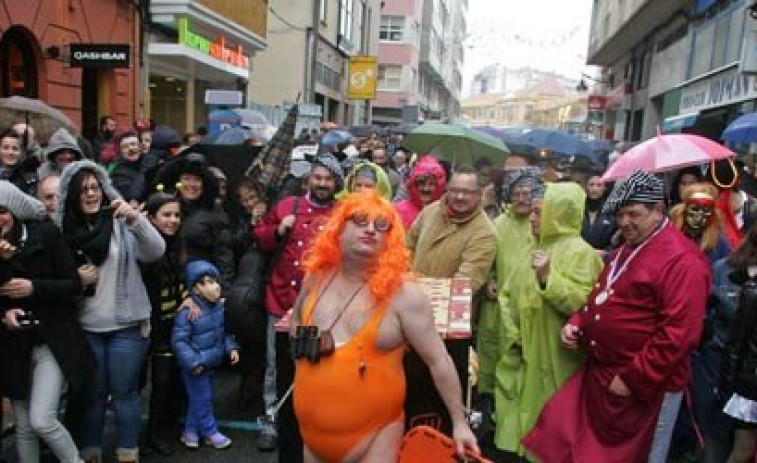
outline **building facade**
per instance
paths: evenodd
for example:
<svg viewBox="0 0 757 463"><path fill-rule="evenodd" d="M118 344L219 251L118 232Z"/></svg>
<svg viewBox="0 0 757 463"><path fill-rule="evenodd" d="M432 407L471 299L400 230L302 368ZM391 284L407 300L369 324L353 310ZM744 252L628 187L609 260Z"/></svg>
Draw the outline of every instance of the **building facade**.
<svg viewBox="0 0 757 463"><path fill-rule="evenodd" d="M592 96L606 96L604 127L607 138L618 140L645 140L658 131L696 133L718 140L726 126L740 114L754 110L756 94L752 92L752 76L757 69L744 69L742 54L757 45L757 41L748 31L755 29L755 20L748 15L750 3L743 0L671 0L637 1L613 0L594 4L587 63L603 66L601 82Z"/></svg>
<svg viewBox="0 0 757 463"><path fill-rule="evenodd" d="M566 79L547 74L546 76L522 88L506 93L481 93L473 95L463 100L461 112L469 125L473 126L516 127L534 126L567 129L569 121L582 121L586 119L587 113L586 95L579 95L575 88L566 88L563 83Z"/></svg>
<svg viewBox="0 0 757 463"><path fill-rule="evenodd" d="M206 126L209 111L222 103L223 98L212 97L227 95L231 98L225 102L230 106L247 106L246 90L252 78L251 71L255 55L266 48L268 28L268 0L248 0L241 2L234 0L150 0L147 52L147 61L142 77L143 115L181 131L192 132L199 126ZM237 93L223 93L228 90Z"/></svg>
<svg viewBox="0 0 757 463"><path fill-rule="evenodd" d="M350 57L358 55L376 55L378 51L379 24L382 4L381 0L270 0L269 19L270 29L268 49L254 60L250 98L254 103L276 106L293 101L300 95L300 101L319 108L321 120L347 125L368 123L370 119L370 102L348 99L348 68Z"/></svg>
<svg viewBox="0 0 757 463"><path fill-rule="evenodd" d="M375 121L385 124L431 120L454 120L460 115L460 96L462 88L462 69L464 54L464 43L467 32L468 0L388 0L382 13L379 55L379 78L378 82L379 96L373 111Z"/></svg>
<svg viewBox="0 0 757 463"><path fill-rule="evenodd" d="M0 97L16 95L40 99L64 112L86 136L97 129L98 117L111 114L120 124L130 124L139 112L139 81L143 38L141 18L146 8L145 2L127 2L115 0L88 2L86 9L83 2L67 0L27 0L1 2L0 10Z"/></svg>

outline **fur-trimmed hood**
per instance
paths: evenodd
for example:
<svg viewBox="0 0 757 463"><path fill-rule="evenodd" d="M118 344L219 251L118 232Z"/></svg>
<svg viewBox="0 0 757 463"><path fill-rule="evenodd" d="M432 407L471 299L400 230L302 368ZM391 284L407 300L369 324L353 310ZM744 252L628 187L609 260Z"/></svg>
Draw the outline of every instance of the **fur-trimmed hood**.
<svg viewBox="0 0 757 463"><path fill-rule="evenodd" d="M59 198L53 216L54 222L61 228L66 214L71 211L65 211L65 207L70 187L72 178L80 171L84 169L92 171L97 179L103 192L103 204L106 204L116 199L120 199L121 196L112 185L105 169L98 164L88 160L80 160L72 163L66 166L62 172L59 183Z"/></svg>

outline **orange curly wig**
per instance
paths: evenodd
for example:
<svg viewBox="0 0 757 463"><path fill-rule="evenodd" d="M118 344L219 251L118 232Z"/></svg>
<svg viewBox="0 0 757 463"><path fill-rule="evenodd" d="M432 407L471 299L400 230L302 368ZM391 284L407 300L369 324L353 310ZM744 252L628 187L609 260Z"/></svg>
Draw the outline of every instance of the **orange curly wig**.
<svg viewBox="0 0 757 463"><path fill-rule="evenodd" d="M365 214L372 220L380 216L385 218L392 224L385 236L385 245L375 262L368 270L368 285L373 298L381 305L389 302L402 283L410 267L410 256L404 242L405 232L402 221L390 202L382 198L375 189L349 194L335 208L323 229L315 238L305 255L304 266L307 277L318 275L322 277L327 273L342 266L342 251L340 247L340 238L346 223L354 213Z"/></svg>
<svg viewBox="0 0 757 463"><path fill-rule="evenodd" d="M704 182L690 184L684 189L682 197L682 202L674 206L670 211L670 217L675 226L680 230L684 230L687 203L694 194L698 193L702 193L713 199L713 203L718 199L718 191L712 184ZM698 243L702 251L707 251L714 249L722 232L723 222L721 211L713 205L714 211L714 216L712 221L705 229Z"/></svg>

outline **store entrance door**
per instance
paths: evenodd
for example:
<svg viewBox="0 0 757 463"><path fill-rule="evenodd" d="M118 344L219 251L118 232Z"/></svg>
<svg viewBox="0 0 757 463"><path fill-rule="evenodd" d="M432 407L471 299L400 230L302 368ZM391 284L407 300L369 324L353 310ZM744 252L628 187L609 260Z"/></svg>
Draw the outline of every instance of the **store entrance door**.
<svg viewBox="0 0 757 463"><path fill-rule="evenodd" d="M82 68L81 96L82 120L82 132L84 137L89 140L93 139L99 130L98 99L99 70L96 68Z"/></svg>

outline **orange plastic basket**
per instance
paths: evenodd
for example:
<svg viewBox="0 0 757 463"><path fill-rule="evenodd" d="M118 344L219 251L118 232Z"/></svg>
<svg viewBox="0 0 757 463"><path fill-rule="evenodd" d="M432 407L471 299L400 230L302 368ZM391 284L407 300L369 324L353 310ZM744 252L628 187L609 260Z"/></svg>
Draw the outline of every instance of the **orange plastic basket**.
<svg viewBox="0 0 757 463"><path fill-rule="evenodd" d="M491 461L469 451L466 452L466 459L462 460L456 456L454 441L449 437L434 428L427 426L418 426L411 429L404 437L399 456L399 463L426 463L430 462L439 463L453 463L463 461L474 463L492 463Z"/></svg>

